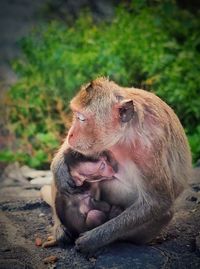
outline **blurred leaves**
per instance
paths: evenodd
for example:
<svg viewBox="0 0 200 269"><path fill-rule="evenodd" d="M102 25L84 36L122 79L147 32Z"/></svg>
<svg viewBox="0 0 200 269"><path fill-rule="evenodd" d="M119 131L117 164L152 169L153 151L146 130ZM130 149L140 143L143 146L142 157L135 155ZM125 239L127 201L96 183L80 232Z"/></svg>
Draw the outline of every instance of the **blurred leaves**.
<svg viewBox="0 0 200 269"><path fill-rule="evenodd" d="M200 75L200 40L199 36L200 22L199 17L177 7L175 1L134 1L127 7L120 7L116 8L116 14L111 23L103 22L95 25L89 13L84 12L72 26L68 26L60 22L52 22L48 25L44 25L34 31L31 36L25 38L21 43L24 54L24 58L14 63L13 67L19 76L19 80L10 90L7 97L7 103L10 109L10 117L9 128L15 133L18 143L17 152L23 151L24 161L32 166L37 167L50 162L54 151L58 146L65 132L66 126L69 121L68 110L68 103L81 84L101 75L108 76L121 85L140 87L153 91L168 103L178 115L187 132L194 156L194 161L200 158Z"/></svg>

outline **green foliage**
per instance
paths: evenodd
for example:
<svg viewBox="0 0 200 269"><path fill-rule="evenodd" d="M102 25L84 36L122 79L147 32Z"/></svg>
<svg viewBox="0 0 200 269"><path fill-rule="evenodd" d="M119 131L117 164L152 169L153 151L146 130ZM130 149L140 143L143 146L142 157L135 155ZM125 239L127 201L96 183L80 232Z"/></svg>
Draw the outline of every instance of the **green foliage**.
<svg viewBox="0 0 200 269"><path fill-rule="evenodd" d="M117 7L116 14L111 23L105 22L95 25L88 13L83 13L72 27L60 22L53 22L36 30L33 34L22 41L22 46L25 57L14 64L14 69L19 73L19 80L10 90L7 102L10 108L10 127L15 134L19 142L18 151L22 151L26 156L23 160L32 166L37 167L49 162L53 152L58 146L60 139L64 134L65 124L68 119L68 102L81 84L101 75L108 76L121 85L141 87L153 91L173 107L187 131L195 160L200 157L200 93L199 89L200 81L200 41L199 36L200 22L198 17L177 7L174 1L152 1L152 5L147 1L134 1L128 8L122 7Z"/></svg>
<svg viewBox="0 0 200 269"><path fill-rule="evenodd" d="M194 160L198 160L200 156L200 125L198 125L196 129L192 134L188 135L188 137L190 145L193 155Z"/></svg>

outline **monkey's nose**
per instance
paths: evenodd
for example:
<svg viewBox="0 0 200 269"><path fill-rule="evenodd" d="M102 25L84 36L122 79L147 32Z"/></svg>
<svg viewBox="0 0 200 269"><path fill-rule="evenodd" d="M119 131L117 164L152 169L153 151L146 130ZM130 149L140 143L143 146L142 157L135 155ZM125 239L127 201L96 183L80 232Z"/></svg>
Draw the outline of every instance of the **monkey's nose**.
<svg viewBox="0 0 200 269"><path fill-rule="evenodd" d="M69 132L71 133L68 133L68 141L69 143L72 142L73 137L73 135L74 137L73 132Z"/></svg>
<svg viewBox="0 0 200 269"><path fill-rule="evenodd" d="M73 133L70 133L69 136L69 138L72 138L73 137Z"/></svg>

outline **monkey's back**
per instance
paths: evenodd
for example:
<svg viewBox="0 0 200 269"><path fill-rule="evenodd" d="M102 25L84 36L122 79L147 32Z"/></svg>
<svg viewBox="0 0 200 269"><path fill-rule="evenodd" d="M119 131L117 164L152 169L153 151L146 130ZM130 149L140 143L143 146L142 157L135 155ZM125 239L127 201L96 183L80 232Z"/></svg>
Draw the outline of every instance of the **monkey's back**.
<svg viewBox="0 0 200 269"><path fill-rule="evenodd" d="M157 96L154 94L143 90L137 89L127 89L127 91L130 95L131 99L133 99L135 103L142 122L143 128L146 128L146 135L154 138L152 140L150 137L151 142L156 148L154 152L154 159L158 158L162 161L155 162L155 165L161 163L162 165L161 177L166 176L168 184L175 198L180 194L187 184L189 177L191 177L192 163L191 153L187 138L185 132L181 123L173 109Z"/></svg>

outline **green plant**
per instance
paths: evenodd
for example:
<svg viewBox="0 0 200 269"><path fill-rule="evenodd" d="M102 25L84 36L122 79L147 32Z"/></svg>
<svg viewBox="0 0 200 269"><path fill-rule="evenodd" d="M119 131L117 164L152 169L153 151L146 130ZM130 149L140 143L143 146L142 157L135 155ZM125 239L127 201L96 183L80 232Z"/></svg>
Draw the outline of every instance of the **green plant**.
<svg viewBox="0 0 200 269"><path fill-rule="evenodd" d="M9 128L15 133L18 143L18 150L14 155L17 160L20 152L21 160L32 166L37 167L50 162L53 154L65 132L68 115L68 102L81 84L101 75L108 76L121 85L141 87L153 91L168 103L175 110L187 132L192 149L195 162L200 156L199 125L200 119L200 96L199 92L200 78L199 74L200 68L200 41L199 36L200 22L197 16L179 8L174 1L151 1L143 1L134 1L129 5L128 10L124 7L118 7L111 23L105 22L95 25L89 13L83 13L72 26L68 26L61 22L53 22L38 29L22 41L22 47L25 57L14 64L14 69L19 75L19 80L10 90L8 94L7 103L10 108L9 119Z"/></svg>

